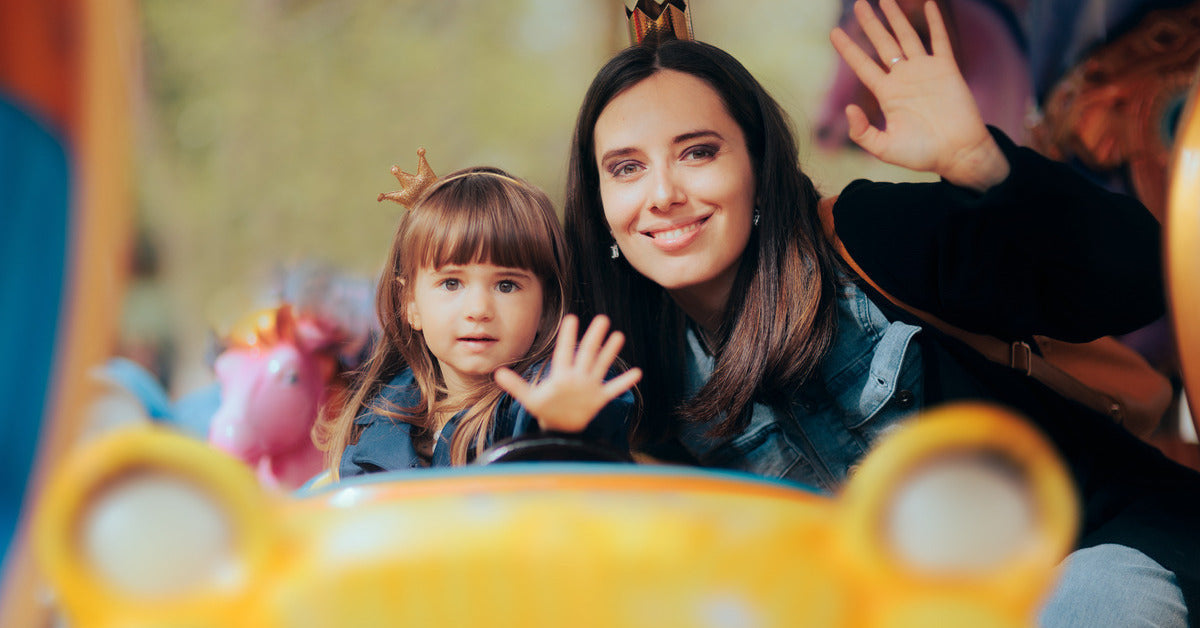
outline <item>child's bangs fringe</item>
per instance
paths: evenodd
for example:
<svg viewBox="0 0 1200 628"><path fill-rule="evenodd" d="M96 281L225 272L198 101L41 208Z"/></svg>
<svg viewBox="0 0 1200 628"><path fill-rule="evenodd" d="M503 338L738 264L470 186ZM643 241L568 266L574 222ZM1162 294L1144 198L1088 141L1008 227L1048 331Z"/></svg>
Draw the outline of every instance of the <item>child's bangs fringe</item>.
<svg viewBox="0 0 1200 628"><path fill-rule="evenodd" d="M500 220L500 212L477 206L464 211L452 212L439 212L417 225L409 240L415 247L411 258L419 268L439 268L449 265L463 265L475 263L488 263L498 266L524 269L546 277L555 264L552 241L541 235L547 230L537 225L517 223L528 221L517 212L507 211L506 220Z"/></svg>

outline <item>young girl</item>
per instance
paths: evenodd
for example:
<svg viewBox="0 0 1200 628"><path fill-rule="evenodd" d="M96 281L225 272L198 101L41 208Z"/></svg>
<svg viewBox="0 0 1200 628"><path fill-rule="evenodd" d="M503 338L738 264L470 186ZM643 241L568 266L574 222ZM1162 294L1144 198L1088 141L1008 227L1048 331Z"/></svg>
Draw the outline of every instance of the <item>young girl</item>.
<svg viewBox="0 0 1200 628"><path fill-rule="evenodd" d="M564 238L550 201L542 191L496 168L471 168L452 173L433 184L401 220L377 294L377 308L383 334L345 410L333 420L327 440L332 470L341 477L405 468L465 464L497 440L539 430L582 433L583 437L628 451L626 417L634 399L630 390L642 373L634 368L607 382L603 381L624 341L619 331L609 335L607 319L593 322L576 347L577 319L564 313L570 299Z"/></svg>

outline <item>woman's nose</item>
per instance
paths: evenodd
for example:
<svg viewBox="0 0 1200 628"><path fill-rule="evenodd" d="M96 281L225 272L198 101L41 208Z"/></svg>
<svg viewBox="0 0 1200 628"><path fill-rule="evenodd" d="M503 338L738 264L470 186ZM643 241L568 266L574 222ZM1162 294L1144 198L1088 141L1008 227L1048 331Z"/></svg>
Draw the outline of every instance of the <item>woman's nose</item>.
<svg viewBox="0 0 1200 628"><path fill-rule="evenodd" d="M669 211L675 206L682 203L686 200L686 194L682 185L670 168L658 168L653 175L651 182L652 187L650 199L653 211L665 212Z"/></svg>

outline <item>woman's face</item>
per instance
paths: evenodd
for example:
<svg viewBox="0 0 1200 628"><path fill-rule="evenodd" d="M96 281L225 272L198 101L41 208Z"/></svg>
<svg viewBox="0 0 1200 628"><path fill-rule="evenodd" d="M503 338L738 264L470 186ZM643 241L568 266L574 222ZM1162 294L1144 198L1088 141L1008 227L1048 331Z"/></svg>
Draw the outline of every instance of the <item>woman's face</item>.
<svg viewBox="0 0 1200 628"><path fill-rule="evenodd" d="M718 310L724 308L736 274L738 262L750 236L755 200L755 179L743 131L727 111L718 93L701 79L682 72L662 70L616 96L601 112L594 129L595 157L598 165L601 197L606 221L623 255L637 271L666 289L682 303L700 301Z"/></svg>

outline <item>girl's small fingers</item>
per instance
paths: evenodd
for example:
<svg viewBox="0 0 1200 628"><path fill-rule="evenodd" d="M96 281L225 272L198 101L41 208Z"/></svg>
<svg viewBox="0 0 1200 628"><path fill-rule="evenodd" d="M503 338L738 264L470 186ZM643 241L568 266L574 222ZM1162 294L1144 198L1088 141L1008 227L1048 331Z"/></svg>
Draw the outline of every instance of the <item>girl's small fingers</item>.
<svg viewBox="0 0 1200 628"><path fill-rule="evenodd" d="M835 49L864 85L873 92L878 84L886 75L884 71L875 60L870 57L840 28L834 28L830 34L830 40Z"/></svg>
<svg viewBox="0 0 1200 628"><path fill-rule="evenodd" d="M912 26L909 20L895 0L881 0L880 6L886 16L904 55L909 58L916 58L928 54L920 37Z"/></svg>
<svg viewBox="0 0 1200 628"><path fill-rule="evenodd" d="M599 352L593 365L592 376L601 379L606 375L609 369L619 354L625 339L623 334L618 331L614 331L605 342Z"/></svg>
<svg viewBox="0 0 1200 628"><path fill-rule="evenodd" d="M578 318L572 314L567 314L560 324L552 359L552 368L569 368L573 365L576 348L576 343L578 327Z"/></svg>
<svg viewBox="0 0 1200 628"><path fill-rule="evenodd" d="M583 337L580 341L577 351L577 362L583 360L592 361L599 350L608 331L609 325L609 320L607 316L601 315L597 315L592 321L588 328L584 333Z"/></svg>
<svg viewBox="0 0 1200 628"><path fill-rule="evenodd" d="M932 51L935 56L953 56L953 50L944 21L936 3L932 0L928 0L924 6L925 14L929 27Z"/></svg>
<svg viewBox="0 0 1200 628"><path fill-rule="evenodd" d="M494 379L498 386L509 394L515 399L525 405L532 387L532 386L513 370L501 367L494 372Z"/></svg>
<svg viewBox="0 0 1200 628"><path fill-rule="evenodd" d="M635 367L610 380L604 384L603 388L608 400L614 399L630 389L638 383L642 377L642 373L641 369Z"/></svg>
<svg viewBox="0 0 1200 628"><path fill-rule="evenodd" d="M873 8L864 0L858 0L854 6L854 13L860 25L881 59L886 70L890 59L902 58L903 54L900 46L877 16Z"/></svg>

